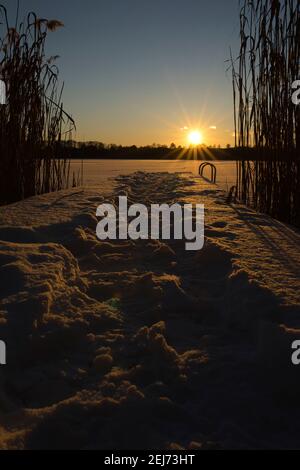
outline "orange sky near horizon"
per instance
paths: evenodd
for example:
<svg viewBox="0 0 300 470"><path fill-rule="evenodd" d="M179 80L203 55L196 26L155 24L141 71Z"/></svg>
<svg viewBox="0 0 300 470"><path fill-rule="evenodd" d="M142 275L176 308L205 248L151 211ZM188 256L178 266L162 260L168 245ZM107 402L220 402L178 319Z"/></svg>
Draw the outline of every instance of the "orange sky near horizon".
<svg viewBox="0 0 300 470"><path fill-rule="evenodd" d="M64 83L63 103L66 110L76 121L77 131L72 137L78 141L98 141L106 144L129 145L174 144L184 146L189 145L187 134L192 130L199 130L203 135L203 142L208 146L234 144L234 133L232 87L232 78L227 64L232 46L234 56L239 54L239 0L217 0L211 2L197 0L86 0L86 5L80 0L73 0L71 9L69 1L53 0L49 2L38 0L28 0L20 3L20 19L32 9L41 18L58 18L65 26L48 36L46 57L59 56L57 63L60 73L60 81ZM12 22L15 17L15 2L6 1L9 16Z"/></svg>

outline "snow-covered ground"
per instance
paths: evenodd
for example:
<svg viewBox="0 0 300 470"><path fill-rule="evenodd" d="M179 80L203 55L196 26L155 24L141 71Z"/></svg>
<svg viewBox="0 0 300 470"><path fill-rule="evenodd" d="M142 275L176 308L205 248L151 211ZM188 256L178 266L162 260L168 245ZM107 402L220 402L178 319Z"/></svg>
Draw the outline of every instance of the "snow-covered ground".
<svg viewBox="0 0 300 470"><path fill-rule="evenodd" d="M84 160L83 167L83 173L84 185L95 185L107 181L107 178L115 177L122 175L130 174L138 171L149 172L190 173L195 176L199 175L199 167L204 162L193 160L129 160L112 159L108 160ZM212 161L217 170L217 183L223 190L228 191L232 186L236 184L236 162L230 161ZM71 171L76 173L81 172L82 164L80 160L73 160L71 166ZM207 169L204 176L210 177L210 170Z"/></svg>
<svg viewBox="0 0 300 470"><path fill-rule="evenodd" d="M0 368L0 448L44 448L156 449L259 448L299 447L300 429L300 370L291 363L291 343L300 337L300 234L292 228L238 205L228 205L219 186L211 185L196 176L172 173L138 173L119 176L113 181L92 179L86 187L37 197L0 209L0 338L7 343L7 365ZM99 242L96 238L96 207L103 202L114 202L120 194L126 194L130 201L145 204L183 202L204 203L206 210L206 239L204 249L198 252L185 252L184 241L147 241Z"/></svg>

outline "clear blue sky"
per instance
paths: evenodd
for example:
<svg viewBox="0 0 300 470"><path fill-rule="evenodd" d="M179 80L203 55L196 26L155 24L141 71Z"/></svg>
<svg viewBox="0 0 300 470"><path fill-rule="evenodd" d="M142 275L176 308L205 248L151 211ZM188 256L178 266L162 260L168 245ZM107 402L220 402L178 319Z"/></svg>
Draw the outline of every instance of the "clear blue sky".
<svg viewBox="0 0 300 470"><path fill-rule="evenodd" d="M48 51L49 55L58 54L61 79L65 81L64 105L77 121L77 140L95 140L119 144L185 143L187 130L199 128L202 132L204 141L209 144L221 144L232 143L233 121L231 79L225 61L229 56L229 47L237 48L239 14L238 0L39 0L21 0L21 17L29 10L34 10L39 16L63 21L66 27L50 35ZM4 0L13 20L16 0Z"/></svg>

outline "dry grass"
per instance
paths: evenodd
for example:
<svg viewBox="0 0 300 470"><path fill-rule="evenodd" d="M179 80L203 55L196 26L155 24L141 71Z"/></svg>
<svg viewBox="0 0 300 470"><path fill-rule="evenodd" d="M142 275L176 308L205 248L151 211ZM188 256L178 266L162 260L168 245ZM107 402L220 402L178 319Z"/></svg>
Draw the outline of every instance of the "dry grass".
<svg viewBox="0 0 300 470"><path fill-rule="evenodd" d="M243 0L240 15L240 47L239 56L236 61L232 60L236 140L236 146L243 148L254 146L256 150L257 161L245 161L238 164L238 194L241 201L280 220L300 226L300 108L292 104L292 83L300 77L299 69L300 61L300 11L299 0L285 0L280 2L276 0Z"/></svg>
<svg viewBox="0 0 300 470"><path fill-rule="evenodd" d="M34 13L30 13L25 22L18 24L18 18L13 28L9 24L5 7L0 5L0 72L7 89L7 104L0 107L0 203L5 204L38 194L62 189L68 187L70 174L70 165L64 140L71 138L71 133L75 126L73 119L63 110L62 95L63 87L59 87L58 78L58 69L55 63L56 57L47 59L45 53L45 45L49 31L53 31L63 24L56 20L38 19Z"/></svg>

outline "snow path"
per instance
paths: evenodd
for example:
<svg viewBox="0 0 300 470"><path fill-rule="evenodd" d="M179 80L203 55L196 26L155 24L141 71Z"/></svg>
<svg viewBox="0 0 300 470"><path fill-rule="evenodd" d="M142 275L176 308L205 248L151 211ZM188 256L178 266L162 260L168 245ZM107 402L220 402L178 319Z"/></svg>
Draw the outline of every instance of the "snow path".
<svg viewBox="0 0 300 470"><path fill-rule="evenodd" d="M135 173L95 186L41 196L0 208L0 336L9 347L8 363L0 377L0 448L97 448L112 449L153 448L231 448L298 447L300 435L299 380L296 368L291 367L291 342L300 337L300 279L299 232L239 205L228 206L219 188L193 176L165 173ZM131 201L145 204L183 202L205 203L206 212L206 244L201 252L186 252L182 241L98 242L95 237L96 207L103 202L116 202L117 197L125 194Z"/></svg>
<svg viewBox="0 0 300 470"><path fill-rule="evenodd" d="M180 175L189 182L186 189L180 192L183 202L204 203L206 208L206 235L210 238L215 238L233 251L237 258L237 262L251 273L253 277L282 297L283 301L288 304L300 304L300 232L263 214L259 214L243 206L233 205L226 205L219 187L206 183L203 179L188 175ZM0 209L0 225L26 227L55 224L65 222L81 214L90 213L97 205L92 206L88 198L94 198L99 205L104 199L106 194L109 198L114 183L112 179L101 182L101 186L94 185L78 190L63 191L57 194L50 194L29 199L20 203ZM138 188L135 200L142 203L145 197L139 195Z"/></svg>

